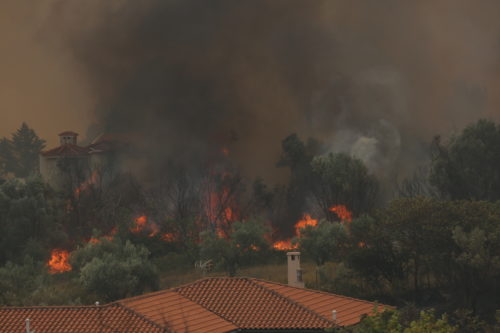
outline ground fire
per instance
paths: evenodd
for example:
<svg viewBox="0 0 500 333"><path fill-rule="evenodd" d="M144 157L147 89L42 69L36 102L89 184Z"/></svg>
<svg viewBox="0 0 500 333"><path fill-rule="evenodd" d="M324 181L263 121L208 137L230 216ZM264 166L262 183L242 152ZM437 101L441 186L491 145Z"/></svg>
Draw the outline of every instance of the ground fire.
<svg viewBox="0 0 500 333"><path fill-rule="evenodd" d="M57 274L69 271L71 271L72 267L69 263L69 253L67 250L57 249L53 249L51 252L51 257L48 263L47 264L49 268L49 273L52 274Z"/></svg>

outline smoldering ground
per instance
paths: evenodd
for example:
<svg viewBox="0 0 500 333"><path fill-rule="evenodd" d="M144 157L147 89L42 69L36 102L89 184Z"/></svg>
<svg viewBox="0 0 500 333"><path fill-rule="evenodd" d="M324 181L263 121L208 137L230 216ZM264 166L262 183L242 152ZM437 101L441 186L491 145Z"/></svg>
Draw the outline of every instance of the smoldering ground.
<svg viewBox="0 0 500 333"><path fill-rule="evenodd" d="M37 118L33 128L76 109L79 117L83 108L94 121L89 127L89 137L100 131L139 133L148 139L147 151L153 164L161 164L167 157L180 156L188 160L201 153L227 148L233 161L250 177L261 176L269 180L279 179L281 171L273 167L280 156L280 141L294 131L304 138L311 136L324 141L327 151L345 151L359 155L381 179L393 179L408 173L426 158L428 144L435 134L448 134L481 117L497 118L500 21L496 18L500 5L497 1L450 0L405 2L393 0L367 1L305 0L230 0L196 1L192 0L98 1L43 0L29 8L16 1L6 1L11 13L21 16L4 23L4 31L25 29L35 36L45 63L35 65L58 72L62 84L49 89L51 98L34 104L22 104L27 122L29 114L41 109L52 117ZM24 42L17 52L24 55L19 61L31 63L30 42ZM0 80L4 86L27 66L16 63L18 69ZM28 97L38 86L20 86L19 91ZM4 99L3 112L8 109L9 98ZM34 71L28 71L27 78L37 76ZM64 128L57 122L54 133ZM64 103L53 103L59 96Z"/></svg>

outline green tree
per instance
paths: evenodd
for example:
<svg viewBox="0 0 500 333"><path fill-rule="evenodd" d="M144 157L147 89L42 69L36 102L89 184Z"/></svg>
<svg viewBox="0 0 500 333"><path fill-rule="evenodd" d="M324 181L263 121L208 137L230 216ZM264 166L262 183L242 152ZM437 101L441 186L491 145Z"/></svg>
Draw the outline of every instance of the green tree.
<svg viewBox="0 0 500 333"><path fill-rule="evenodd" d="M498 225L494 226L483 225L474 228L468 232L464 230L462 226L457 226L453 231L453 238L460 250L456 254L455 260L459 266L462 278L461 280L465 298L465 303L475 312L477 309L478 298L482 292L493 293L498 290L496 282L500 279L500 228Z"/></svg>
<svg viewBox="0 0 500 333"><path fill-rule="evenodd" d="M291 235L293 223L301 217L306 208L307 198L311 190L311 162L313 158L320 150L320 145L316 140L309 138L305 144L296 134L291 134L282 141L282 153L280 159L277 164L278 167L284 168L288 168L290 172L290 177L288 185L285 189L275 193L284 197L285 206L275 218L273 222L276 228L282 230L288 229Z"/></svg>
<svg viewBox="0 0 500 333"><path fill-rule="evenodd" d="M430 179L432 184L436 186L442 195L451 199L462 199L495 201L500 199L500 164L500 126L488 120L481 120L466 127L460 134L452 137L446 144L442 144L439 137L434 140L434 151Z"/></svg>
<svg viewBox="0 0 500 333"><path fill-rule="evenodd" d="M50 189L38 178L28 178L27 180L11 179L0 185L0 264L8 260L13 261L27 253L37 260L45 259L52 245L64 243L66 236L60 223L61 203Z"/></svg>
<svg viewBox="0 0 500 333"><path fill-rule="evenodd" d="M378 190L378 183L375 177L369 174L368 170L361 160L343 153L331 153L327 155L316 156L311 163L313 182L313 187L312 192L319 206L323 211L328 220L333 221L338 219L338 216L329 209L334 205L346 205L348 209L356 215L370 211L375 206Z"/></svg>
<svg viewBox="0 0 500 333"><path fill-rule="evenodd" d="M2 138L1 140L0 138L0 175L5 175L15 170L15 159L12 150L12 145L10 141L6 138Z"/></svg>
<svg viewBox="0 0 500 333"><path fill-rule="evenodd" d="M32 257L26 256L20 265L12 262L7 262L7 264L0 268L0 304L14 306L27 305L27 301L29 304L30 295L43 286L48 283L49 276L42 262L35 262Z"/></svg>
<svg viewBox="0 0 500 333"><path fill-rule="evenodd" d="M158 274L156 268L149 260L149 251L143 246L133 244L129 241L124 242L117 237L110 241L102 237L98 243L89 243L82 247L77 249L71 256L71 262L74 270L78 271L79 277L79 281L86 291L92 293L106 301L111 301L122 298L135 295L140 294L147 290L154 290L158 288Z"/></svg>
<svg viewBox="0 0 500 333"><path fill-rule="evenodd" d="M212 231L208 231L201 233L201 237L202 241L200 249L200 253L204 259L211 259L223 265L229 276L234 276L240 264L257 259L257 254L266 251L269 245L264 236L268 231L262 223L251 221L246 222L236 222L232 224L230 233L228 238L220 237Z"/></svg>
<svg viewBox="0 0 500 333"><path fill-rule="evenodd" d="M0 142L0 166L2 173L12 172L17 177L25 178L38 172L39 166L39 154L45 146L45 140L39 138L33 129L23 122L20 128L13 134L10 140L3 138Z"/></svg>
<svg viewBox="0 0 500 333"><path fill-rule="evenodd" d="M316 227L308 226L300 230L300 236L297 240L303 253L313 259L318 266L322 266L328 261L339 261L344 253L347 241L347 232L345 226L337 222L330 222L322 219Z"/></svg>
<svg viewBox="0 0 500 333"><path fill-rule="evenodd" d="M450 324L446 315L439 318L436 317L433 311L421 311L418 318L409 322L404 321L400 312L393 310L385 310L385 311L366 317L356 326L340 329L340 332L345 333L453 333L457 332L457 328Z"/></svg>

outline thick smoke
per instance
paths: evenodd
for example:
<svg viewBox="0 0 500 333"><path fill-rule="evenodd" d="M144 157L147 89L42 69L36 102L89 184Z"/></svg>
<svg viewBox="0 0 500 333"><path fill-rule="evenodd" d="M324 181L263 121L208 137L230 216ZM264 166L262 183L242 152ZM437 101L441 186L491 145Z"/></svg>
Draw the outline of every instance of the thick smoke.
<svg viewBox="0 0 500 333"><path fill-rule="evenodd" d="M36 9L45 13L36 29L45 47L52 46L56 61L47 60L57 73L68 66L64 80L68 85L59 95L64 102L81 86L86 93L75 98L75 111L85 106L96 122L89 131L137 132L146 137L153 164L171 156L189 156L226 147L234 161L250 176L263 176L270 180L278 177L274 164L278 159L281 139L294 132L322 140L330 151L346 151L362 158L372 170L383 179L393 179L409 172L426 158L427 145L435 134L448 134L481 117L495 118L498 108L500 24L496 14L500 9L499 1L453 0L406 1L392 0L365 1L305 0L221 0L205 1L183 0L89 0L85 1L45 0ZM60 103L57 114L69 111L64 103ZM21 29L30 23L18 21Z"/></svg>

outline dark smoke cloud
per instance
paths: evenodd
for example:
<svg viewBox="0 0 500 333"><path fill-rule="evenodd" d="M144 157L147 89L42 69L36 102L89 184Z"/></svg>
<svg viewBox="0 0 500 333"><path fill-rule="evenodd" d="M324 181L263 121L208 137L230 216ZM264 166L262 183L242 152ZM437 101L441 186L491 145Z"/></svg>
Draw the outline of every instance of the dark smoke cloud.
<svg viewBox="0 0 500 333"><path fill-rule="evenodd" d="M428 143L435 134L448 134L481 117L496 118L498 108L500 23L496 16L500 8L498 1L429 0L409 2L393 0L364 1L306 0L221 0L205 1L177 0L53 1L45 0L46 19L37 32L61 48L84 74L74 77L77 83L92 89L87 102L83 102L97 119L92 131L140 132L151 141L150 150L156 162L180 153L187 155L228 146L235 161L250 176L276 177L274 166L280 151L280 141L293 132L322 139L330 151L347 151L360 157L382 178L393 179L395 174L405 174L422 161Z"/></svg>

